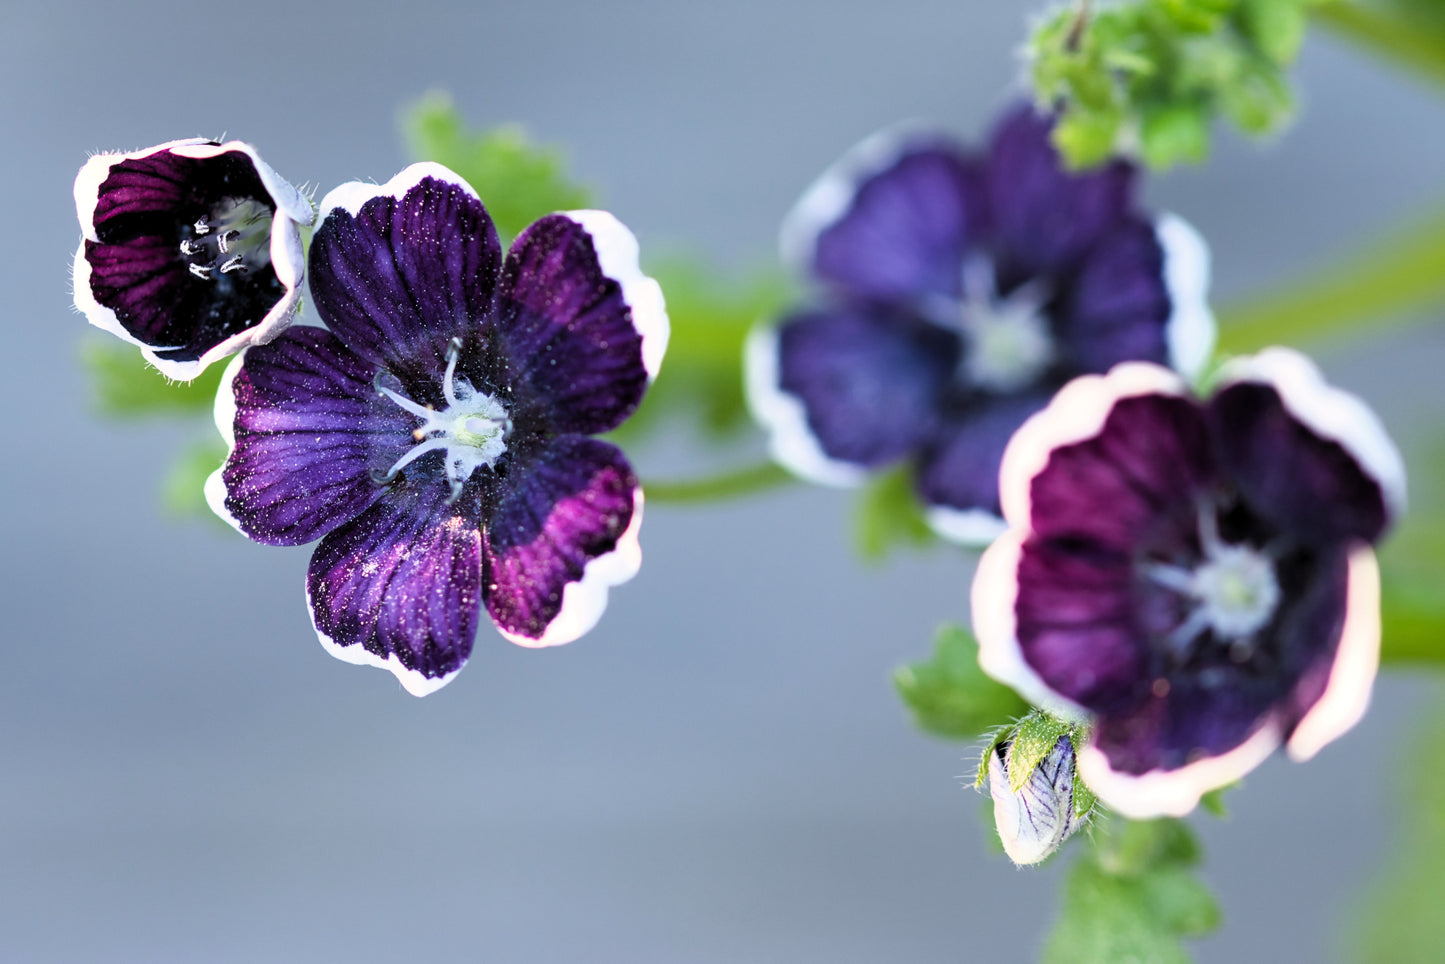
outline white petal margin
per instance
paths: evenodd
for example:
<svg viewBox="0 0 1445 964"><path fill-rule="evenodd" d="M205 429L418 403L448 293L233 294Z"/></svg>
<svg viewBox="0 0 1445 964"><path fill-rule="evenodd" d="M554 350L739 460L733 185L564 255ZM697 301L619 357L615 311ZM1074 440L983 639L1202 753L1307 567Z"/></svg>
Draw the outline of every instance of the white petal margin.
<svg viewBox="0 0 1445 964"><path fill-rule="evenodd" d="M1322 748L1358 723L1367 710L1380 659L1381 630L1379 570L1374 551L1362 545L1349 556L1346 611L1343 630L1325 692L1300 721L1286 744L1287 755L1294 761L1303 762L1311 758Z"/></svg>
<svg viewBox="0 0 1445 964"><path fill-rule="evenodd" d="M1227 753L1202 759L1175 770L1157 770L1138 775L1120 773L1111 769L1106 756L1091 743L1077 755L1078 774L1103 804L1129 819L1148 819L1161 816L1181 817L1192 811L1205 793L1236 781L1257 767L1280 745L1281 736L1277 722L1270 720L1240 745Z"/></svg>
<svg viewBox="0 0 1445 964"><path fill-rule="evenodd" d="M83 237L73 263L72 284L75 304L93 325L139 347L147 361L168 378L184 382L193 380L209 365L247 346L270 342L290 325L299 306L305 262L299 226L312 224L314 212L306 197L265 163L250 145L236 140L217 145L201 137L170 142L140 151L92 156L78 173L74 188L75 203ZM99 242L93 221L100 188L114 167L122 161L146 157L165 151L193 159L208 159L224 153L239 152L248 157L276 207L270 235L270 260L278 279L286 289L284 295L256 325L221 342L194 361L179 361L158 357L157 352L171 346L154 346L143 343L123 327L112 309L98 304L91 287L91 268L85 257L85 241Z"/></svg>
<svg viewBox="0 0 1445 964"><path fill-rule="evenodd" d="M1011 526L1028 526L1031 522L1031 485L1034 478L1046 465L1054 449L1091 438L1099 434L1115 404L1123 399L1147 395L1190 396L1190 389L1179 374L1161 366L1145 362L1125 362L1117 365L1104 375L1085 375L1070 381L1056 394L1047 407L1029 418L1016 432L1005 449L1000 472L1000 497L1004 517Z"/></svg>
<svg viewBox="0 0 1445 964"><path fill-rule="evenodd" d="M650 382L656 377L666 351L670 335L670 324L661 287L655 279L642 273L639 262L639 246L634 234L609 212L597 210L574 210L561 213L580 225L590 235L601 271L620 285L624 300L629 306L634 327L642 338L641 355Z"/></svg>
<svg viewBox="0 0 1445 964"><path fill-rule="evenodd" d="M889 127L870 136L850 149L811 184L785 217L780 228L779 245L783 262L791 270L801 275L811 274L816 241L822 233L842 219L850 210L859 188L863 183L891 168L906 154L926 146L950 143L945 136L924 121L912 120Z"/></svg>
<svg viewBox="0 0 1445 964"><path fill-rule="evenodd" d="M976 569L970 597L971 622L979 645L978 661L981 669L990 677L1013 688L1024 699L1066 720L1081 721L1090 717L1085 709L1052 690L1025 660L1018 642L1016 610L1018 587L1018 572L1026 530L1017 527L1001 535L982 554Z"/></svg>
<svg viewBox="0 0 1445 964"><path fill-rule="evenodd" d="M216 426L227 446L227 455L221 466L208 477L204 487L204 495L209 506L216 515L239 532L246 534L239 522L225 506L228 493L224 479L224 470L235 448L234 425L237 409L234 388L234 384L242 369L246 352L242 351L233 358L223 373L218 389L213 411Z"/></svg>
<svg viewBox="0 0 1445 964"><path fill-rule="evenodd" d="M633 512L629 524L611 552L595 557L585 565L581 580L567 583L563 590L561 607L540 638L534 638L512 632L498 626L498 631L511 642L530 648L543 648L572 642L595 627L606 608L610 589L634 578L641 566L641 552L638 534L642 520L644 504L643 490L639 487L634 490Z"/></svg>
<svg viewBox="0 0 1445 964"><path fill-rule="evenodd" d="M745 344L745 397L752 417L769 433L769 450L775 461L801 477L820 484L841 487L857 486L865 480L867 473L863 467L835 459L825 453L820 443L809 427L806 410L801 400L781 388L778 328L770 323L759 323L750 331Z"/></svg>
<svg viewBox="0 0 1445 964"><path fill-rule="evenodd" d="M1208 289L1210 274L1210 255L1204 239L1188 222L1173 214L1163 213L1155 221L1155 234L1164 254L1163 275L1171 306L1171 314L1166 324L1165 335L1171 366L1192 382L1200 375L1213 353L1217 331L1216 321L1208 303Z"/></svg>
<svg viewBox="0 0 1445 964"><path fill-rule="evenodd" d="M360 644L346 645L338 644L317 626L314 607L308 584L306 591L306 603L313 627L324 650L333 657L351 664L379 668L391 672L407 692L416 697L423 697L437 691L451 681L460 671L461 667L441 677L428 677L417 671L405 667L394 653L383 657L373 653Z"/></svg>
<svg viewBox="0 0 1445 964"><path fill-rule="evenodd" d="M475 198L481 200L475 189L460 176L450 169L436 162L420 162L408 166L384 184L380 185L354 181L345 183L335 188L324 196L319 206L318 225L324 222L333 210L340 209L355 217L366 202L377 197L388 197L399 199L425 179L430 178L458 187Z"/></svg>
<svg viewBox="0 0 1445 964"><path fill-rule="evenodd" d="M1338 443L1379 486L1391 522L1405 512L1407 500L1406 472L1401 454L1372 410L1356 396L1327 384L1319 370L1309 358L1293 349L1273 346L1257 354L1233 359L1220 369L1219 388L1239 382L1261 383L1274 387L1291 416L1321 438Z"/></svg>
<svg viewBox="0 0 1445 964"><path fill-rule="evenodd" d="M926 510L926 521L933 530L944 538L961 545L982 547L990 543L1007 529L1007 525L1002 518L989 511L981 509L960 509L943 506L932 506Z"/></svg>

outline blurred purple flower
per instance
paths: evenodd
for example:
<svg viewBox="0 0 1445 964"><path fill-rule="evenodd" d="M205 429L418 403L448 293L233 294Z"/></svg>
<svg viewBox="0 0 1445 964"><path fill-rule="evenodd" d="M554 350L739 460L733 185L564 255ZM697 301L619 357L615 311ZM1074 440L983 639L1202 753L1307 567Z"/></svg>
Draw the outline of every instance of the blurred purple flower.
<svg viewBox="0 0 1445 964"><path fill-rule="evenodd" d="M643 497L632 468L617 447L588 436L613 429L635 410L660 365L670 331L660 288L639 270L636 240L607 212L582 211L546 216L520 234L504 259L493 223L470 186L437 164L416 164L381 186L349 183L326 195L310 254L312 299L329 330L300 326L234 360L217 399L217 424L232 447L226 464L207 481L207 497L215 511L249 537L268 544L295 545L322 538L311 560L306 588L314 626L325 648L342 660L389 669L413 695L426 695L448 682L470 655L482 605L504 636L527 647L567 643L589 630L604 610L609 589L637 573Z"/></svg>
<svg viewBox="0 0 1445 964"><path fill-rule="evenodd" d="M755 415L771 432L774 458L799 475L824 484L855 485L871 470L906 459L914 464L917 490L940 534L966 542L986 542L1001 530L996 476L1004 448L1014 430L1072 376L1105 370L1123 360L1154 360L1193 375L1211 353L1214 327L1206 302L1207 252L1194 230L1172 215L1151 219L1135 209L1135 168L1121 160L1090 173L1068 173L1049 141L1050 121L1022 107L1003 116L985 153L975 156L939 134L913 129L880 134L854 148L804 195L782 228L783 257L823 288L823 302L756 331L748 346L748 396Z"/></svg>
<svg viewBox="0 0 1445 964"><path fill-rule="evenodd" d="M983 669L1052 713L1094 719L1093 739L1079 754L1079 774L1104 803L1129 817L1186 814L1206 791L1237 780L1283 743L1292 759L1305 760L1358 721L1366 709L1378 662L1380 624L1378 572L1371 547L1404 509L1405 481L1401 457L1373 414L1356 398L1326 385L1308 358L1284 348L1228 363L1212 398L1197 401L1179 376L1154 364L1128 363L1072 382L1016 433L1004 456L1000 484L1008 530L982 557L972 589L973 614Z"/></svg>
<svg viewBox="0 0 1445 964"><path fill-rule="evenodd" d="M299 226L313 221L310 202L262 161L250 145L190 138L131 153L96 155L79 172L73 190L83 237L74 262L73 283L75 302L91 323L141 347L143 355L167 377L189 382L214 361L250 345L267 343L291 323L299 303L304 264Z"/></svg>

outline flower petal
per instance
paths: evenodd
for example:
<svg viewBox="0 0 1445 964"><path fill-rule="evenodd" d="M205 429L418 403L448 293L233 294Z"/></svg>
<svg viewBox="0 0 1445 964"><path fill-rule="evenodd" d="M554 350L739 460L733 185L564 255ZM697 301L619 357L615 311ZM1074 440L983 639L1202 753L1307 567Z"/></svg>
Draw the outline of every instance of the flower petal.
<svg viewBox="0 0 1445 964"><path fill-rule="evenodd" d="M485 540L490 577L486 593L487 609L504 637L530 648L571 642L592 628L605 610L609 588L627 581L637 573L641 559L638 536L642 515L642 494L630 465L616 447L596 439L564 435L547 443L545 448L518 457L497 483L497 493L485 519Z"/></svg>
<svg viewBox="0 0 1445 964"><path fill-rule="evenodd" d="M141 347L144 356L168 377L189 381L214 361L249 345L265 343L291 323L299 302L303 269L299 225L311 223L310 203L262 161L250 145L190 139L127 154L100 155L90 159L76 178L75 199L83 236L73 267L73 288L77 306L93 324ZM271 211L264 267L197 275L182 252L188 226L222 204L251 201Z"/></svg>
<svg viewBox="0 0 1445 964"><path fill-rule="evenodd" d="M994 803L995 826L1006 853L1014 863L1021 866L1039 863L1054 853L1081 825L1074 806L1075 763L1072 742L1064 735L1044 760L1035 768L1021 788L1015 792L1010 787L1009 765L1012 747L1001 744L993 748L988 765L988 779L990 795Z"/></svg>
<svg viewBox="0 0 1445 964"><path fill-rule="evenodd" d="M1068 172L1050 141L1051 121L1026 105L1005 116L994 132L988 164L988 200L999 244L998 271L1005 284L1039 276L1052 276L1069 270L1093 243L1126 216L1132 203L1135 168L1118 159L1091 173Z"/></svg>
<svg viewBox="0 0 1445 964"><path fill-rule="evenodd" d="M963 253L985 230L986 215L977 172L959 147L940 134L913 126L881 132L853 148L810 187L786 218L780 235L784 260L801 272L859 297L897 301L929 294L956 296L960 290Z"/></svg>
<svg viewBox="0 0 1445 964"><path fill-rule="evenodd" d="M1308 545L1322 545L1352 540L1375 542L1405 509L1405 476L1402 458L1375 415L1357 397L1326 385L1315 366L1303 355L1288 349L1277 348L1231 362L1222 373L1224 384L1209 404L1222 461L1254 511Z"/></svg>
<svg viewBox="0 0 1445 964"><path fill-rule="evenodd" d="M601 211L576 211L544 217L525 230L515 241L503 267L499 298L498 335L520 407L513 417L522 419L529 410L559 433L595 434L615 428L636 408L661 363L670 331L660 286L639 269L637 243L631 232L611 215Z"/></svg>
<svg viewBox="0 0 1445 964"><path fill-rule="evenodd" d="M998 482L1003 455L1012 436L1028 418L1045 407L1049 396L1040 392L979 399L945 422L922 452L919 463L918 493L929 508L929 521L940 534L968 544L987 544L1001 529Z"/></svg>
<svg viewBox="0 0 1445 964"><path fill-rule="evenodd" d="M958 338L936 326L901 316L891 316L852 307L795 314L776 329L756 329L746 352L749 403L758 421L770 430L773 455L781 464L802 476L826 484L850 484L861 478L861 468L879 466L903 457L926 439L936 422L937 398L947 384L960 349Z"/></svg>
<svg viewBox="0 0 1445 964"><path fill-rule="evenodd" d="M373 369L326 331L315 327L293 327L272 343L247 350L229 366L217 396L216 422L231 451L225 465L207 480L206 495L215 513L252 539L272 545L297 545L316 539L358 514L386 490L372 479L371 472L385 472L411 445L416 418L380 398L372 386Z"/></svg>
<svg viewBox="0 0 1445 964"><path fill-rule="evenodd" d="M479 332L491 308L502 257L494 224L473 190L458 175L435 163L412 164L382 186L352 182L338 187L322 199L320 221L310 248L311 290L319 314L346 346L363 358L400 376L434 376L444 368L447 345L453 337Z"/></svg>
<svg viewBox="0 0 1445 964"><path fill-rule="evenodd" d="M479 616L483 566L480 531L460 506L447 505L448 487L434 480L429 484L402 482L354 519L336 528L321 541L310 562L306 591L314 625L324 649L344 661L388 669L412 695L424 696L449 682L471 653Z"/></svg>
<svg viewBox="0 0 1445 964"><path fill-rule="evenodd" d="M1065 354L1081 373L1104 372L1119 362L1135 360L1166 364L1169 360L1166 327L1172 309L1164 278L1164 253L1153 226L1139 217L1129 217L1112 226L1084 255L1073 281L1062 292L1057 316Z"/></svg>

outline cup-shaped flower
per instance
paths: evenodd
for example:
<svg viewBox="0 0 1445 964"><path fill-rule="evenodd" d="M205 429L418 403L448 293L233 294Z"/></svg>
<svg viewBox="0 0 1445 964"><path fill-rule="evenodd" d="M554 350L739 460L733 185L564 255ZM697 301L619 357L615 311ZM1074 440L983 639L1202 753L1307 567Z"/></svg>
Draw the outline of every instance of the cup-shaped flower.
<svg viewBox="0 0 1445 964"><path fill-rule="evenodd" d="M266 343L290 324L298 308L304 265L299 226L313 221L310 202L262 161L253 148L243 143L191 139L171 142L137 152L93 156L78 173L73 192L83 237L72 268L75 303L91 323L139 346L147 360L168 377L187 382L215 361L249 345Z"/></svg>
<svg viewBox="0 0 1445 964"><path fill-rule="evenodd" d="M1060 735L1041 761L1027 761L1032 768L1026 774L1016 773L1012 740L1001 741L987 750L986 777L994 807L995 825L1005 852L1014 863L1021 866L1039 863L1050 856L1083 825L1087 818L1076 804L1075 752L1070 735Z"/></svg>
<svg viewBox="0 0 1445 964"><path fill-rule="evenodd" d="M581 211L546 216L521 233L504 258L492 221L470 185L439 164L416 164L383 185L345 184L325 196L310 253L311 290L317 312L330 328L293 327L267 345L249 348L231 363L216 402L217 424L232 448L226 463L207 481L207 498L216 512L246 535L265 544L293 545L321 539L309 566L307 596L314 627L326 649L344 661L387 668L416 696L432 692L453 678L470 653L483 606L505 637L528 647L570 642L593 627L604 609L609 589L637 573L643 496L632 468L617 447L589 436L615 428L636 408L660 365L669 332L661 289L639 270L636 240L607 212Z"/></svg>
<svg viewBox="0 0 1445 964"><path fill-rule="evenodd" d="M1050 121L1025 106L1003 116L986 151L974 155L942 135L914 128L885 132L857 146L808 190L783 224L783 257L823 289L820 303L754 332L747 349L748 395L755 417L770 430L773 457L800 476L825 484L855 485L874 469L908 459L930 521L941 534L968 543L986 542L1000 532L997 473L1008 438L1070 378L1134 359L1167 364L1192 375L1211 353L1215 327L1205 300L1208 252L1196 232L1176 216L1148 217L1135 207L1135 168L1120 160L1087 174L1067 172L1049 140Z"/></svg>
<svg viewBox="0 0 1445 964"><path fill-rule="evenodd" d="M972 588L973 616L983 670L1058 714L1093 717L1093 739L1079 753L1079 775L1105 804L1129 817L1185 814L1205 792L1237 780L1283 743L1290 757L1302 761L1355 724L1365 711L1379 660L1379 576L1371 547L1404 508L1405 484L1402 459L1372 412L1354 396L1328 386L1310 361L1289 349L1274 349L1227 364L1212 397L1199 401L1176 374L1155 364L1129 363L1071 382L1015 435L1004 456L1000 484L1008 531L983 554Z"/></svg>

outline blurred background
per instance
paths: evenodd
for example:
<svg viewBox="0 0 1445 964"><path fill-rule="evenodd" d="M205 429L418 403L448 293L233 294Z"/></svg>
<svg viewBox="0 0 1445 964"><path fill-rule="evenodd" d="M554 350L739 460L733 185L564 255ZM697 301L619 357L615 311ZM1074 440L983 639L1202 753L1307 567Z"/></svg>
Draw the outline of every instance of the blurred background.
<svg viewBox="0 0 1445 964"><path fill-rule="evenodd" d="M1056 912L1059 866L1018 872L990 847L970 749L915 733L888 679L897 663L925 658L937 623L965 619L970 557L941 548L866 567L851 550L848 495L800 485L725 506L648 506L640 577L618 591L594 633L556 651L523 651L484 627L466 672L425 701L407 696L390 675L325 656L307 621L302 581L309 550L261 548L214 524L168 519L157 494L167 464L195 425L109 422L95 414L78 352L95 333L70 306L69 263L78 239L70 183L89 151L131 149L195 134L246 139L285 177L326 190L347 179L385 180L407 162L397 112L431 88L446 89L473 126L513 121L566 150L574 171L640 237L645 256L682 248L730 271L771 263L777 222L810 180L861 136L903 117L929 117L976 141L1017 87L1029 2L436 2L412 0L401 14L386 4L6 3L0 11L0 123L8 230L0 233L0 519L4 657L0 688L0 959L34 961L450 960L727 962L1029 960ZM1311 37L1297 72L1304 110L1285 138L1263 148L1223 131L1209 165L1151 179L1150 201L1188 216L1212 243L1218 299L1234 300L1337 255L1444 194L1445 106L1432 90L1320 35ZM1365 889L1392 837L1391 745L1435 691L1417 680L1385 675L1368 720L1305 767L1274 760L1229 797L1230 819L1197 818L1226 926L1198 947L1199 961L1336 959L1336 920ZM1440 410L1445 327L1312 346L1333 380L1369 398L1407 449ZM681 477L759 457L757 438L717 452L675 431L632 453L644 477Z"/></svg>

